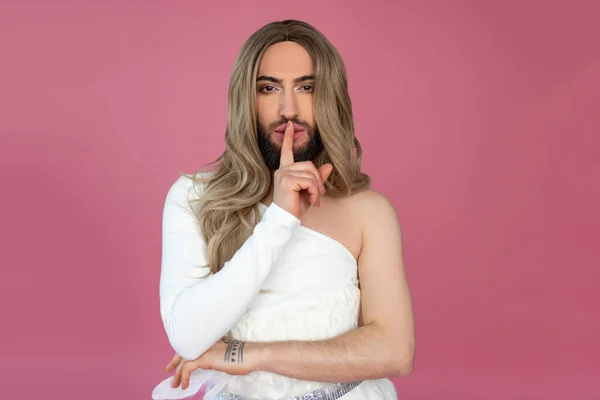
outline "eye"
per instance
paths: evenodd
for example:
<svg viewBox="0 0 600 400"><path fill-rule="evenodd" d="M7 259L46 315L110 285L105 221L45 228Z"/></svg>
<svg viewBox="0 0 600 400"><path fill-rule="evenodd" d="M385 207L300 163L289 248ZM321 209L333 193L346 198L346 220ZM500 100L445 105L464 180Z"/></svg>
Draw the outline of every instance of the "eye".
<svg viewBox="0 0 600 400"><path fill-rule="evenodd" d="M304 91L313 91L314 89L312 85L306 84L308 85L304 85L300 88Z"/></svg>
<svg viewBox="0 0 600 400"><path fill-rule="evenodd" d="M270 92L276 89L273 86L269 85L263 87L259 90L262 92L266 92L264 93Z"/></svg>

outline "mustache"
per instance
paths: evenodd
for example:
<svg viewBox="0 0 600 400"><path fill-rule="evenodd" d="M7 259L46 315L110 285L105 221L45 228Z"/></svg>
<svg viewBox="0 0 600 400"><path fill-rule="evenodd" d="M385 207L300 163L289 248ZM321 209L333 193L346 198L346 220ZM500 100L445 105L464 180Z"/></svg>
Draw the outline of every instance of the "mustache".
<svg viewBox="0 0 600 400"><path fill-rule="evenodd" d="M284 118L282 119L272 123L268 126L268 131L272 131L276 129L276 128L280 126L288 123L288 121L292 121L292 122L301 126L308 132L312 132L313 130L311 126L307 123L304 121L299 120L295 118L289 119Z"/></svg>

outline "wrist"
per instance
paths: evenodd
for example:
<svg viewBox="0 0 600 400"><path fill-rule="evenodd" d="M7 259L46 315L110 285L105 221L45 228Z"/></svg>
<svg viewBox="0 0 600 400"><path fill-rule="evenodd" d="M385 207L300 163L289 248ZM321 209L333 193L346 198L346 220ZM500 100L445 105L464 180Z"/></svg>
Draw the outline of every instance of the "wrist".
<svg viewBox="0 0 600 400"><path fill-rule="evenodd" d="M270 357L269 352L269 347L267 343L258 343L255 342L251 343L246 343L245 348L245 360L247 360L249 364L249 368L253 371L267 371Z"/></svg>

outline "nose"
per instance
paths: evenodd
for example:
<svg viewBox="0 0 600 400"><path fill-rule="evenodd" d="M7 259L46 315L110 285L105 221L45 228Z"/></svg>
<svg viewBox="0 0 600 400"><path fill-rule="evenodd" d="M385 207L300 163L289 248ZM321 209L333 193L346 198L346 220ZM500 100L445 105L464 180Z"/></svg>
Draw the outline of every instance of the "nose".
<svg viewBox="0 0 600 400"><path fill-rule="evenodd" d="M297 117L297 107L295 99L293 92L289 92L281 95L280 106L280 115L284 118L289 120Z"/></svg>

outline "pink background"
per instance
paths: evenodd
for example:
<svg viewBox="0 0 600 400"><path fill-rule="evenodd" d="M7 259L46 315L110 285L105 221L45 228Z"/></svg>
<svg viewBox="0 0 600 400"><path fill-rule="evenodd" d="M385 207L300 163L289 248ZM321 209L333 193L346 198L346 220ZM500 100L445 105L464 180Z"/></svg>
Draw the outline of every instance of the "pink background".
<svg viewBox="0 0 600 400"><path fill-rule="evenodd" d="M364 146L364 169L373 177L374 187L393 199L404 229L407 270L414 299L418 341L415 371L409 378L395 379L401 399L600 399L599 248L600 42L597 1L497 1L421 1L317 2L167 1L1 1L0 8L0 79L1 281L0 397L4 399L149 399L153 386L168 375L162 370L173 354L162 329L158 306L161 213L165 194L179 171L192 172L223 150L228 79L236 53L252 31L273 19L298 18L314 24L333 41L344 57L348 70L358 135Z"/></svg>

